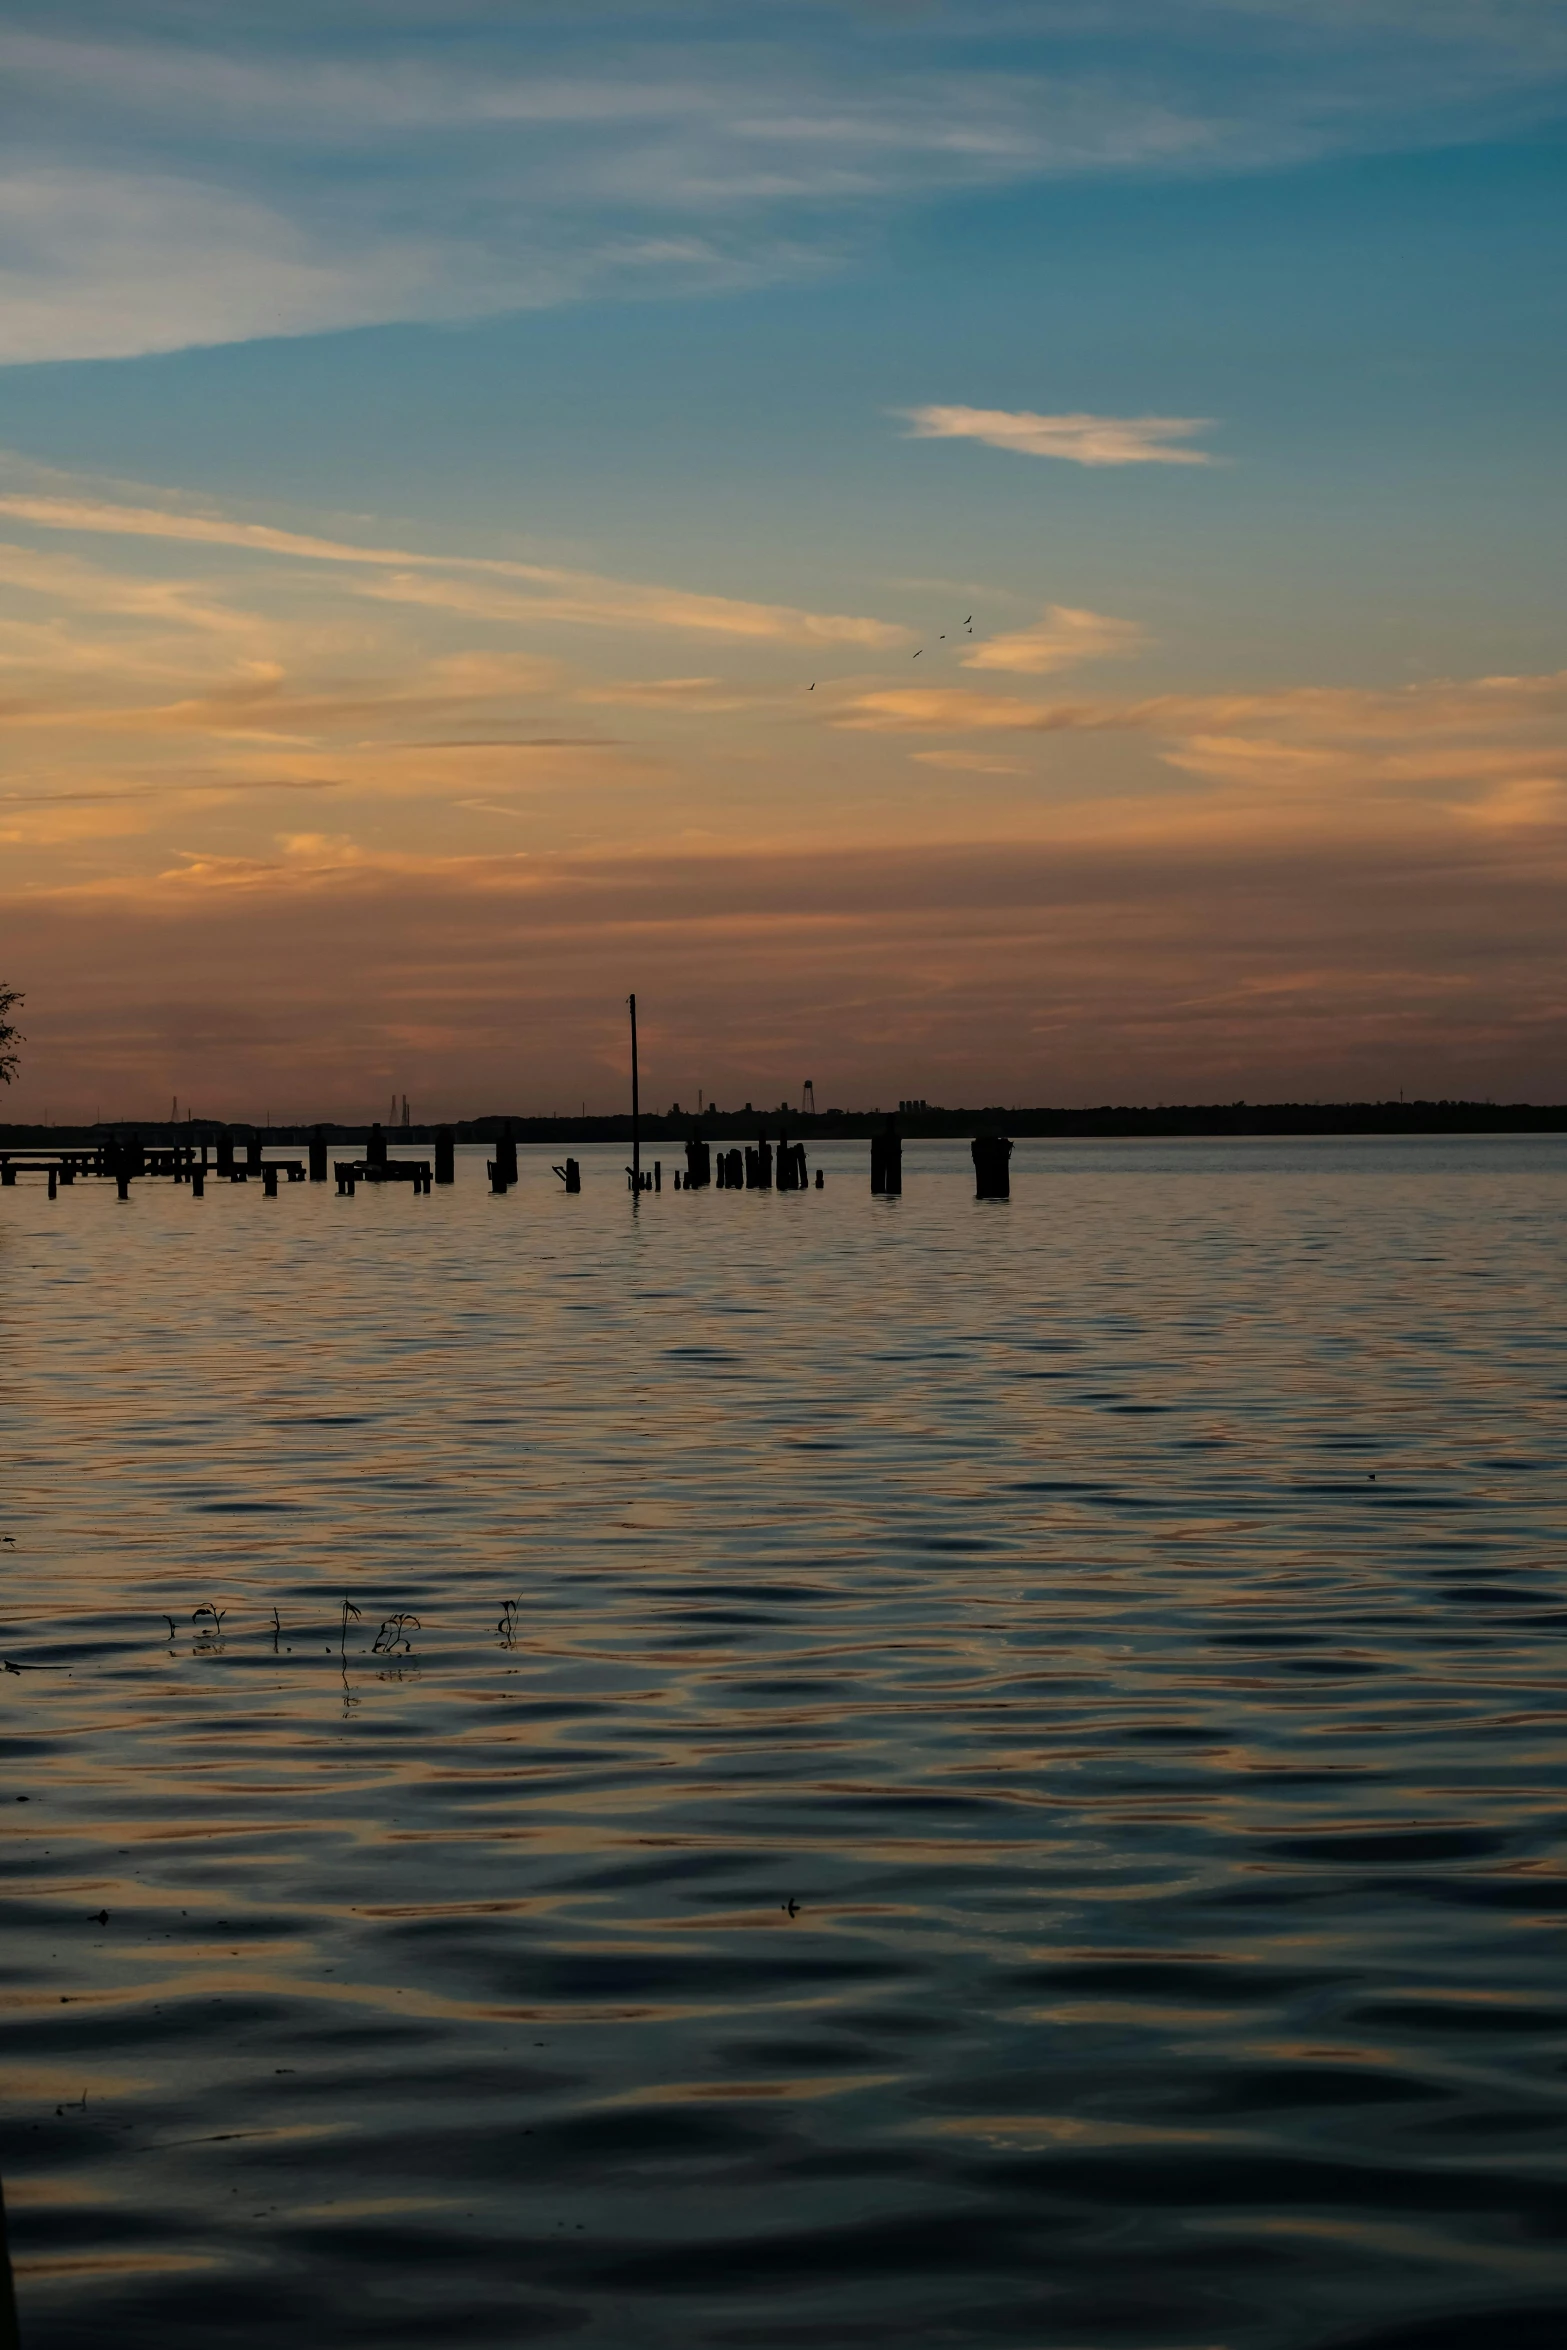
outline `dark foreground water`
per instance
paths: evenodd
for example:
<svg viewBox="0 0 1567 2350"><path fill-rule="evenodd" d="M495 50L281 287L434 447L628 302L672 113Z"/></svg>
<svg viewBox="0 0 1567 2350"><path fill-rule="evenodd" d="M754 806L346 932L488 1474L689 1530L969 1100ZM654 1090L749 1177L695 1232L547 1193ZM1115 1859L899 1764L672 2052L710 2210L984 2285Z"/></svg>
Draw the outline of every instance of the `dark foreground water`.
<svg viewBox="0 0 1567 2350"><path fill-rule="evenodd" d="M29 2350L569 2342L594 2350L1018 2344L1029 2350L1544 2350L1567 2337L1566 1144L1476 1142L1020 1145L1011 1203L976 1205L962 1146L911 1147L902 1201L869 1199L863 1145L827 1153L823 1194L626 1197L613 1152L585 1153L585 1194L567 1201L538 1154L499 1201L470 1157L446 1195L138 1186L0 1193L0 1631L5 1695L0 2151Z"/></svg>

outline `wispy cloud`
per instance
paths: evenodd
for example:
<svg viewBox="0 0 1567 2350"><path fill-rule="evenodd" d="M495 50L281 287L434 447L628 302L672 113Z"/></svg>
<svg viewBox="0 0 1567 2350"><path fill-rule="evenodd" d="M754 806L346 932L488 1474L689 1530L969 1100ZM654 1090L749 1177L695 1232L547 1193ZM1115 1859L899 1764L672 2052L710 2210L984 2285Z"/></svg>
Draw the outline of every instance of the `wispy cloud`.
<svg viewBox="0 0 1567 2350"><path fill-rule="evenodd" d="M1216 462L1210 454L1184 445L1211 427L1211 420L1162 416L1120 418L1081 412L1056 414L934 405L897 411L910 421L910 438L971 440L1016 454L1065 461L1087 467L1114 467L1149 463L1203 466Z"/></svg>
<svg viewBox="0 0 1567 2350"><path fill-rule="evenodd" d="M1202 780L1228 806L1286 809L1310 822L1343 825L1397 805L1439 807L1455 817L1496 825L1567 823L1567 676L1567 671L1533 676L1443 680L1395 691L1301 688L1260 695L1169 695L1145 699L1044 702L972 693L961 688L887 689L860 695L837 712L834 724L858 731L924 734L1142 734L1152 739L1163 766ZM1159 820L1144 806L1137 819L1146 828Z"/></svg>
<svg viewBox="0 0 1567 2350"><path fill-rule="evenodd" d="M962 658L964 668L1033 674L1057 674L1087 661L1131 654L1145 643L1144 633L1138 624L1080 608L1050 605L1032 626L984 640Z"/></svg>
<svg viewBox="0 0 1567 2350"><path fill-rule="evenodd" d="M179 33L130 32L115 0L53 0L47 11L21 6L0 38L0 101L9 107L0 212L10 258L0 283L0 361L103 357L400 320L459 320L579 298L742 288L840 265L900 204L1057 177L1246 171L1331 153L1459 139L1544 118L1559 103L1565 55L1550 7L1382 0L1187 0L1177 42L1149 0L993 0L958 10L779 5L766 18L690 0L611 10L557 0L512 9L403 0L395 7L251 10L195 6L149 14Z"/></svg>
<svg viewBox="0 0 1567 2350"><path fill-rule="evenodd" d="M725 638L813 646L843 644L882 649L903 643L905 629L864 617L827 614L586 575L506 565L516 575L536 579L540 592L523 595L465 581L433 578L428 572L401 574L369 580L358 591L367 597L443 610L469 618L519 624L553 622L602 628L656 628Z"/></svg>
<svg viewBox="0 0 1567 2350"><path fill-rule="evenodd" d="M6 894L7 951L52 975L17 1105L91 1115L94 1097L130 1116L175 1088L210 1114L241 1115L263 1085L281 1116L329 1116L364 1092L405 1085L429 1116L573 1106L610 1030L604 965L632 953L658 1024L643 1059L644 1098L780 1099L811 1068L824 1103L883 1098L888 1064L916 1058L933 1099L1121 1100L1314 1094L1386 1097L1390 1067L1429 1093L1529 1093L1552 1082L1567 1035L1558 977L1561 865L1508 834L1385 836L1346 856L1339 838L1166 832L1118 842L1098 833L786 852L592 857L385 855L301 830L254 853L197 852L141 878ZM625 1101L621 1079L589 1092L594 1109ZM250 976L264 953L270 981L261 1005ZM1454 967L1455 936L1479 949Z"/></svg>
<svg viewBox="0 0 1567 2350"><path fill-rule="evenodd" d="M867 616L819 613L553 567L456 553L427 553L334 540L224 516L120 503L107 499L16 491L0 494L0 514L55 531L148 538L217 546L312 562L360 566L397 575L362 587L363 594L501 621L559 621L599 627L649 626L715 636L810 645L844 644L887 649L905 641L905 629ZM510 594L428 574L478 573L529 588L530 594Z"/></svg>
<svg viewBox="0 0 1567 2350"><path fill-rule="evenodd" d="M621 681L582 690L575 697L582 702L669 712L706 715L738 712L754 706L758 698L728 687L716 676Z"/></svg>
<svg viewBox="0 0 1567 2350"><path fill-rule="evenodd" d="M978 752L939 750L912 752L911 757L918 763L944 771L985 775L1017 775L1028 772L1018 762L1001 759Z"/></svg>

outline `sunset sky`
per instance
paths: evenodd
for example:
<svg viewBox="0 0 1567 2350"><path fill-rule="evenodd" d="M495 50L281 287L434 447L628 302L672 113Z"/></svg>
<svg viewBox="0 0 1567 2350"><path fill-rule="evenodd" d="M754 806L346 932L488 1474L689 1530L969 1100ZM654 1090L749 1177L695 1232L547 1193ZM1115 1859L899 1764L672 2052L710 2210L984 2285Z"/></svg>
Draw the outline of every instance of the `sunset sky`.
<svg viewBox="0 0 1567 2350"><path fill-rule="evenodd" d="M0 38L0 710L0 979L27 990L25 1066L0 1115L300 1117L378 1115L395 1089L424 1117L623 1106L625 993L642 1005L646 1099L821 1102L1074 1103L1412 1094L1566 1097L1567 642L1562 554L1567 12L1554 0L506 0L12 2Z"/></svg>

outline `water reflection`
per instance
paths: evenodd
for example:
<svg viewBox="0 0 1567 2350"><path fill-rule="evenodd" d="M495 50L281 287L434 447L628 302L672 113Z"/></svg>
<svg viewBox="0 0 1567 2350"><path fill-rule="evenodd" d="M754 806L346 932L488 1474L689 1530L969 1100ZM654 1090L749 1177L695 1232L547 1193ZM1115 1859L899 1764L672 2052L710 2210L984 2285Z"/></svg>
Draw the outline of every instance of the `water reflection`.
<svg viewBox="0 0 1567 2350"><path fill-rule="evenodd" d="M1564 2070L1560 1533L1566 1464L1560 1146L1484 1142L1017 1148L1009 1202L977 1206L963 1146L906 1146L902 1198L870 1200L862 1153L827 1153L824 1194L617 1194L617 1155L584 1153L580 1196L523 1155L518 1189L495 1198L471 1161L445 1196L249 1195L7 1193L0 1225L0 1409L13 1440L4 1515L8 1682L4 2162L29 2345L579 2341L587 2346L1004 2342L1085 2350L1557 2342L1567 2302L1560 2229Z"/></svg>

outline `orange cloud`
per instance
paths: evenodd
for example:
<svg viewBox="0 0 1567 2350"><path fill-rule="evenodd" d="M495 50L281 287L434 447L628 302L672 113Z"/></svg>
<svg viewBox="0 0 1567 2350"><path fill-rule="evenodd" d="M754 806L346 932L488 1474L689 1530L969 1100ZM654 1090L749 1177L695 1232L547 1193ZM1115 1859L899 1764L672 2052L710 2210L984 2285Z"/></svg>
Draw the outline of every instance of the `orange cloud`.
<svg viewBox="0 0 1567 2350"><path fill-rule="evenodd" d="M1143 630L1135 623L1080 608L1050 605L1031 627L983 640L962 657L962 666L969 669L992 669L1016 673L1055 674L1089 660L1127 655L1141 648L1145 641Z"/></svg>
<svg viewBox="0 0 1567 2350"><path fill-rule="evenodd" d="M158 877L14 894L0 908L13 958L29 979L29 1059L18 1114L46 1087L62 1115L71 1099L145 1112L172 1091L215 1113L327 1114L404 1085L426 1113L550 1107L581 1098L620 1102L603 1071L619 1048L619 1000L633 979L648 1010L651 1097L777 1100L809 1070L823 1099L892 1100L911 1071L929 1099L1086 1099L1411 1090L1548 1094L1567 1035L1567 1007L1554 977L1563 854L1538 835L1455 827L1440 837L1200 838L1023 840L743 855L423 857L383 854L342 838L290 835L263 858L193 860Z"/></svg>
<svg viewBox="0 0 1567 2350"><path fill-rule="evenodd" d="M552 620L604 627L636 625L801 644L851 644L885 648L904 642L906 630L868 617L818 613L499 558L416 552L323 538L218 515L134 505L96 498L11 491L0 495L0 513L52 530L161 539L394 573L393 579L361 585L362 594L500 620ZM429 574L473 572L527 587L528 594L489 593Z"/></svg>
<svg viewBox="0 0 1567 2350"><path fill-rule="evenodd" d="M1062 414L989 410L958 406L925 406L901 412L911 421L911 438L968 439L1015 454L1061 460L1092 468L1154 463L1204 467L1216 462L1210 455L1185 444L1211 427L1211 420L1162 416L1119 418L1081 412Z"/></svg>

